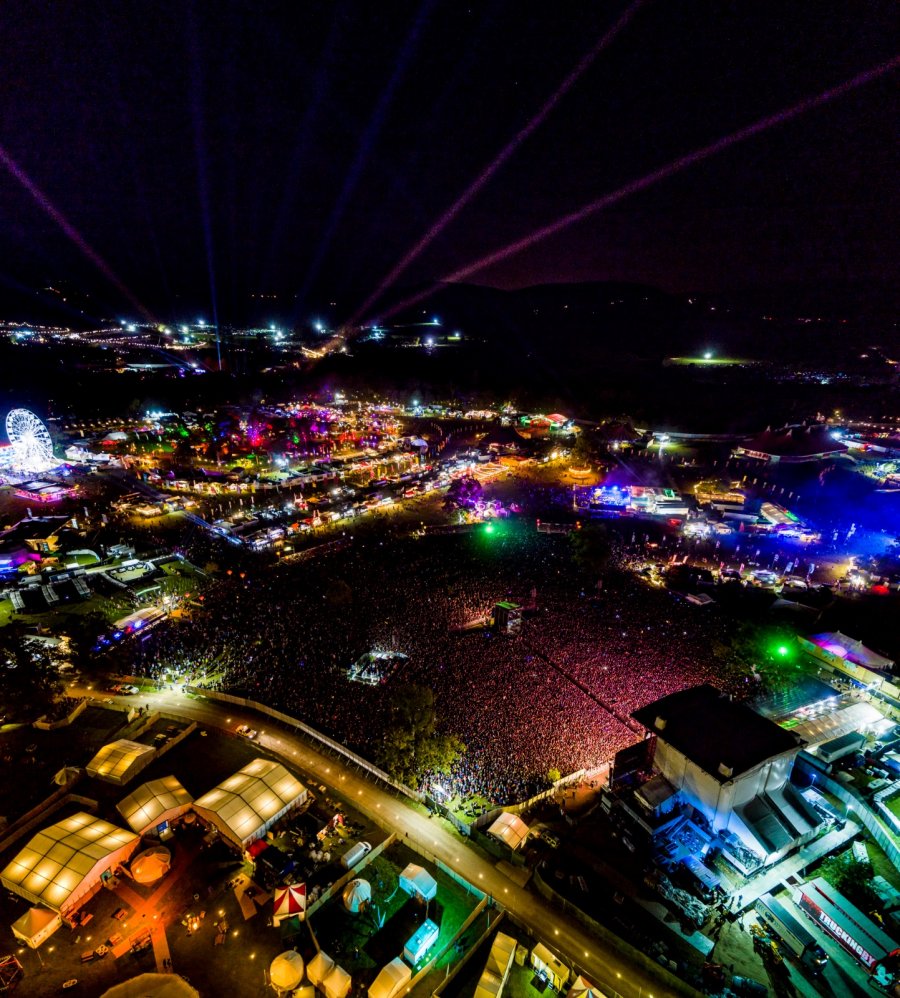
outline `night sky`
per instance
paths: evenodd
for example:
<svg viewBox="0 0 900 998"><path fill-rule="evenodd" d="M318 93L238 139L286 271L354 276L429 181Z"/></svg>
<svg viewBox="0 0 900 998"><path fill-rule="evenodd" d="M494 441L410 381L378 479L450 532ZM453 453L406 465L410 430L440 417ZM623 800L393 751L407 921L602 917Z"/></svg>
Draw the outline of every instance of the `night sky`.
<svg viewBox="0 0 900 998"><path fill-rule="evenodd" d="M360 3L6 2L0 8L3 61L0 106L0 281L12 287L69 279L112 305L124 299L116 279L155 314L170 315L188 300L223 318L247 294L280 294L272 314L298 318L320 301L335 299L344 315L354 315L395 265L523 128L629 5L621 2L529 3L513 0ZM900 16L896 2L646 0L536 129L447 227L393 281L402 288L446 277L497 249L702 145L898 55ZM897 279L898 79L898 70L647 189L467 279L508 288L549 281L628 279L675 290L715 290L821 279ZM70 235L36 202L42 191Z"/></svg>

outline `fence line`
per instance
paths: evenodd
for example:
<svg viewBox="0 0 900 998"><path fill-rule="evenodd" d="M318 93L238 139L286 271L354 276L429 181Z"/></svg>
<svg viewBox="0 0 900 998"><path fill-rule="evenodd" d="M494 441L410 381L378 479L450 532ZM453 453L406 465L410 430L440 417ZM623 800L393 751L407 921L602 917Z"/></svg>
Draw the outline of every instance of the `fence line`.
<svg viewBox="0 0 900 998"><path fill-rule="evenodd" d="M345 885L358 876L360 872L379 856L391 845L397 840L395 832L373 849L364 857L364 861L349 869L325 891L317 897L316 901L307 908L306 915L307 920L327 901L337 894Z"/></svg>
<svg viewBox="0 0 900 998"><path fill-rule="evenodd" d="M185 690L193 695L240 706L268 716L286 726L296 729L347 760L410 799L418 803L422 801L422 796L405 785L395 781L385 772L344 746L301 721L282 712L252 700L233 696L199 687L185 686Z"/></svg>
<svg viewBox="0 0 900 998"><path fill-rule="evenodd" d="M897 838L882 820L869 806L866 802L852 793L840 783L807 762L802 757L798 757L795 767L808 777L812 785L821 787L844 803L848 812L852 809L855 815L887 855L895 869L900 870L900 850L897 843Z"/></svg>

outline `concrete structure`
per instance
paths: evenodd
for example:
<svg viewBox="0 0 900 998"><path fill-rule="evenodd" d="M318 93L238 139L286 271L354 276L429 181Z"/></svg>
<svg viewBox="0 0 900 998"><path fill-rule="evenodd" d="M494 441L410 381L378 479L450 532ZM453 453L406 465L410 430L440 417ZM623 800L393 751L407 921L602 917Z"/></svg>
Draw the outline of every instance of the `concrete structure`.
<svg viewBox="0 0 900 998"><path fill-rule="evenodd" d="M244 766L241 770L195 801L194 810L206 824L216 828L224 839L242 851L255 840L261 838L286 812L306 802L307 790L282 764L259 758Z"/></svg>
<svg viewBox="0 0 900 998"><path fill-rule="evenodd" d="M117 867L127 861L139 845L139 836L84 812L79 812L48 827L31 838L27 844L0 873L0 883L9 890L36 904L40 904L66 917L99 890L103 879L114 874Z"/></svg>
<svg viewBox="0 0 900 998"><path fill-rule="evenodd" d="M714 832L734 834L764 864L773 863L814 835L822 820L789 781L794 762L803 744L795 736L743 704L731 700L706 683L665 697L635 712L631 715L654 737L653 765L685 802L704 815Z"/></svg>

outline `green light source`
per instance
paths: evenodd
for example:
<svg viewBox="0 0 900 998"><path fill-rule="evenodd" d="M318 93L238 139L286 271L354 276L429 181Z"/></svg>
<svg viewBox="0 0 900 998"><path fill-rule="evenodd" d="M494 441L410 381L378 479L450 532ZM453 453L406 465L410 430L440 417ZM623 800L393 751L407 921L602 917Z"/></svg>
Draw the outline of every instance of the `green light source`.
<svg viewBox="0 0 900 998"><path fill-rule="evenodd" d="M781 645L776 649L779 656L784 657L788 655L789 651L788 647L785 645Z"/></svg>
<svg viewBox="0 0 900 998"><path fill-rule="evenodd" d="M485 526L485 533L486 533L490 534L494 532L494 528L493 524L489 523L488 522Z"/></svg>

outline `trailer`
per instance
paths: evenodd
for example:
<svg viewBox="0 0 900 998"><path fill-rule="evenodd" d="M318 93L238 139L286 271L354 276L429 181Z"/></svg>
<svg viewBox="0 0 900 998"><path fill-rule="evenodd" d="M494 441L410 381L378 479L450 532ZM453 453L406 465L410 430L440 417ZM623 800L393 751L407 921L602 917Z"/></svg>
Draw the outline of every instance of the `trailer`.
<svg viewBox="0 0 900 998"><path fill-rule="evenodd" d="M777 938L781 945L795 956L814 973L821 973L828 961L828 957L808 929L799 922L770 892L761 896L756 902L755 909L760 920Z"/></svg>
<svg viewBox="0 0 900 998"><path fill-rule="evenodd" d="M816 878L801 886L796 901L799 908L869 970L897 948L897 944L877 925L822 878Z"/></svg>

